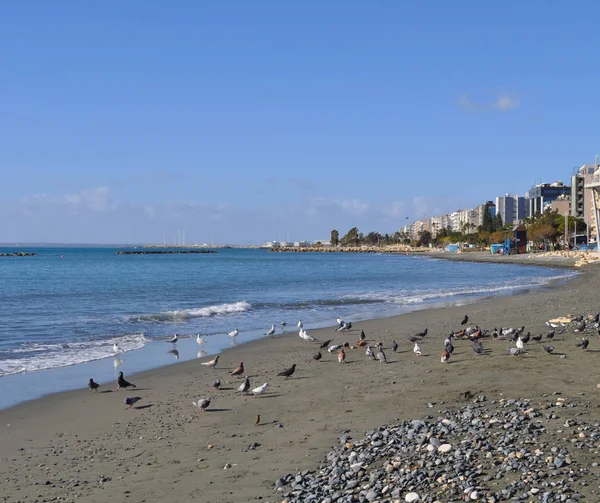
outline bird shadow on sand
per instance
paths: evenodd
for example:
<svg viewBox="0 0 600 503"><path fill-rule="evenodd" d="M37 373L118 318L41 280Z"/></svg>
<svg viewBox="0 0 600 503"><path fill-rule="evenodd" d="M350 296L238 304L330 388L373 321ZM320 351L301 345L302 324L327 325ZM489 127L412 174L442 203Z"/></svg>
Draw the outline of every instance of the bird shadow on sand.
<svg viewBox="0 0 600 503"><path fill-rule="evenodd" d="M596 353L600 352L600 350L597 350L589 349L584 352L591 353Z"/></svg>
<svg viewBox="0 0 600 503"><path fill-rule="evenodd" d="M208 409L205 409L206 412L229 412L233 409L217 408L212 408Z"/></svg>
<svg viewBox="0 0 600 503"><path fill-rule="evenodd" d="M274 393L272 394L265 394L261 396L257 396L257 398L263 399L270 398L274 398L282 396L282 394L278 393Z"/></svg>
<svg viewBox="0 0 600 503"><path fill-rule="evenodd" d="M230 387L219 387L218 389L222 391L228 391L233 390L238 388Z"/></svg>
<svg viewBox="0 0 600 503"><path fill-rule="evenodd" d="M154 404L145 404L147 405L143 405L135 407L134 408L138 410L141 410L150 408L154 406Z"/></svg>
<svg viewBox="0 0 600 503"><path fill-rule="evenodd" d="M98 393L111 393L114 391L112 390L103 390Z"/></svg>
<svg viewBox="0 0 600 503"><path fill-rule="evenodd" d="M296 380L309 379L309 377L307 376L302 376L298 377L291 377L290 379L286 379L289 381L292 380ZM286 380L285 378L284 380Z"/></svg>

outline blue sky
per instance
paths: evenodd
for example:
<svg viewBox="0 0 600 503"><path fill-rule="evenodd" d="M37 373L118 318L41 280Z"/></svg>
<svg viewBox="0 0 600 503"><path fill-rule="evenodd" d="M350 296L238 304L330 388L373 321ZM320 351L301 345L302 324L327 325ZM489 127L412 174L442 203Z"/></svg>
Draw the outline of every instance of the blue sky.
<svg viewBox="0 0 600 503"><path fill-rule="evenodd" d="M125 2L5 2L0 5L0 242L162 242L164 232L171 243L178 229L185 229L188 242L260 243L272 239L320 239L336 227L342 234L355 224L363 231L394 232L408 220L474 206L506 192L523 194L536 181L566 180L574 166L592 162L600 150L596 111L600 109L600 73L598 61L600 7L592 2L379 1L228 2L164 1Z"/></svg>

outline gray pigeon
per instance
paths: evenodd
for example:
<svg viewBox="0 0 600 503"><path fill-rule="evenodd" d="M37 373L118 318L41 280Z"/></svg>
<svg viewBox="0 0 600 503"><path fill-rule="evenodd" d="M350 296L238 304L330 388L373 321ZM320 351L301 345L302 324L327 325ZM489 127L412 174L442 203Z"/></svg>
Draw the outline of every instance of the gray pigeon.
<svg viewBox="0 0 600 503"><path fill-rule="evenodd" d="M250 388L250 381L248 376L246 376L243 383L239 386L236 392L242 393L242 394L247 392Z"/></svg>
<svg viewBox="0 0 600 503"><path fill-rule="evenodd" d="M511 356L517 357L521 355L522 354L522 350L518 348L509 347L511 348L507 348Z"/></svg>
<svg viewBox="0 0 600 503"><path fill-rule="evenodd" d="M581 342L577 344L577 347L579 347L584 351L586 351L589 344L589 339L586 338L581 341Z"/></svg>
<svg viewBox="0 0 600 503"><path fill-rule="evenodd" d="M394 338L392 341L392 345L391 345L393 352L396 352L398 348L398 345Z"/></svg>
<svg viewBox="0 0 600 503"><path fill-rule="evenodd" d="M484 355L485 353L485 351L480 342L474 341L472 345L472 349L475 353L477 355Z"/></svg>
<svg viewBox="0 0 600 503"><path fill-rule="evenodd" d="M198 407L201 411L205 411L208 406L209 406L211 402L211 398L202 398L204 399L199 399L198 402L192 402L194 406Z"/></svg>
<svg viewBox="0 0 600 503"><path fill-rule="evenodd" d="M554 347L553 346L543 345L543 350L549 354L550 354L554 351Z"/></svg>
<svg viewBox="0 0 600 503"><path fill-rule="evenodd" d="M218 389L221 385L221 381L218 379L217 379L212 382L212 386L214 389Z"/></svg>
<svg viewBox="0 0 600 503"><path fill-rule="evenodd" d="M124 399L124 403L130 407L127 408L130 408L137 402L142 399L141 397L137 396L135 397L125 397Z"/></svg>
<svg viewBox="0 0 600 503"><path fill-rule="evenodd" d="M382 363L387 363L386 355L385 354L383 350L382 346L378 345L377 355L376 355L378 360Z"/></svg>

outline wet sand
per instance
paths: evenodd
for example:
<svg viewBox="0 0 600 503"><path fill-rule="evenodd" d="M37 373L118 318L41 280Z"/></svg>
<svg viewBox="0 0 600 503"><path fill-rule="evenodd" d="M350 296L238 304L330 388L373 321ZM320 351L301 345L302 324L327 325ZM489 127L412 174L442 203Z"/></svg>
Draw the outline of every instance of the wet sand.
<svg viewBox="0 0 600 503"><path fill-rule="evenodd" d="M338 364L336 355L324 352L321 362L311 360L319 346L301 340L295 331L237 346L222 353L216 369L208 368L193 360L125 377L139 387L131 391L114 391L115 383L103 383L98 393L89 392L83 382L81 390L47 396L0 412L0 495L8 501L135 501L190 501L211 502L282 501L272 488L278 477L301 470L314 470L345 430L358 437L366 430L401 419L420 418L429 413L428 402L444 403L445 409L461 403L462 392L485 393L490 399L523 397L541 401L543 395L560 392L564 398L589 400L591 409L600 405L596 388L600 341L594 334L587 353L575 347L581 336L571 332L555 336L554 347L567 358L543 353L540 345L529 342L528 354L518 360L507 355L509 341L483 342L491 354L476 358L468 341L456 340L456 351L448 364L439 363L445 335L460 328L460 320L468 313L469 324L491 329L495 326L525 326L532 334L547 333L546 320L562 315L596 313L600 308L595 292L600 278L600 266L589 265L574 280L527 294L495 297L470 305L418 311L395 317L356 323L350 332L338 333L331 327L309 332L321 342L332 337L335 343L355 343L362 328L370 340L383 340L389 364L369 361L361 348L347 351L347 364ZM253 387L269 382L269 393L256 398L233 393L242 380L227 374L243 360ZM407 337L428 327L429 333L422 345L423 356L416 358ZM206 395L214 398L207 412L199 412L190 402ZM295 362L299 367L288 381L276 374ZM142 396L137 408L128 410L123 402L124 396ZM214 392L209 384L216 378L222 379L221 390ZM597 499L591 487L582 489L591 502ZM393 337L401 346L396 354L389 348ZM253 425L258 414L261 424ZM288 319L291 327L297 320Z"/></svg>

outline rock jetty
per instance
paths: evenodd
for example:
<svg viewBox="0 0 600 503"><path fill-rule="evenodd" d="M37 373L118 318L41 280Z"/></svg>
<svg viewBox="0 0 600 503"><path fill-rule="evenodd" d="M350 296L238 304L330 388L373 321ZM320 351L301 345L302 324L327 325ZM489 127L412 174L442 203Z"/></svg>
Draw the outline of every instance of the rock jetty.
<svg viewBox="0 0 600 503"><path fill-rule="evenodd" d="M26 257L37 256L37 253L31 252L24 252L20 252L4 253L0 253L0 257Z"/></svg>
<svg viewBox="0 0 600 503"><path fill-rule="evenodd" d="M311 252L332 253L384 253L388 254L423 253L431 251L429 248L423 247L414 247L403 245L390 245L388 246L370 246L348 247L325 247L321 246L303 247L275 247L266 249L270 252L288 252L307 253Z"/></svg>
<svg viewBox="0 0 600 503"><path fill-rule="evenodd" d="M600 432L598 422L560 418L562 411L578 405L561 398L549 397L547 402L534 405L527 399L500 400L488 402L485 396L478 396L467 405L452 411L437 411L439 415L383 427L367 432L365 438L355 441L346 433L340 437L340 445L330 452L318 471L286 475L275 482L275 492L287 502L342 503L376 502L381 503L417 502L428 503L475 501L491 503L507 501L576 503L583 499L588 488L598 485L597 463L592 464L589 459L595 460L599 450Z"/></svg>
<svg viewBox="0 0 600 503"><path fill-rule="evenodd" d="M213 250L124 250L116 252L117 255L139 255L156 254L160 255L165 254L213 254L217 252Z"/></svg>

